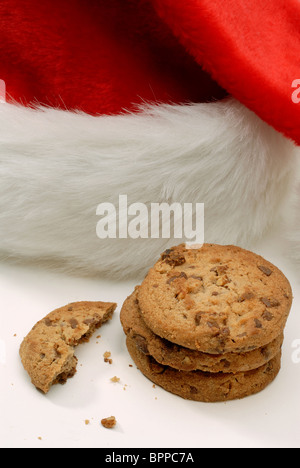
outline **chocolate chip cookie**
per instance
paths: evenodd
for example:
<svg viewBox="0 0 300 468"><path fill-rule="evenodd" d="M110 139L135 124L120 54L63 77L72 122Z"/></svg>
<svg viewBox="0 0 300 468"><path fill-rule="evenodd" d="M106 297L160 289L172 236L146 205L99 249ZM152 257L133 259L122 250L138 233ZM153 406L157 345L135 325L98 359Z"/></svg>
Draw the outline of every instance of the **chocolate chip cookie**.
<svg viewBox="0 0 300 468"><path fill-rule="evenodd" d="M157 363L153 357L145 355L136 345L135 341L128 336L126 342L129 353L136 365L139 369L147 378L167 391L177 395L185 399L203 402L217 402L243 398L261 391L267 387L276 377L281 368L281 353L279 353L270 361L257 369L246 372L240 372L235 374L227 373L219 373L215 374L207 372L196 371L190 372L179 371L167 366Z"/></svg>
<svg viewBox="0 0 300 468"><path fill-rule="evenodd" d="M138 299L139 286L137 287L131 296L126 299L121 310L120 318L125 334L132 339L139 350L147 356L151 355L157 362L174 368L180 370L188 371L199 370L215 373L220 372L228 373L243 372L258 368L275 357L280 351L283 340L283 336L282 332L275 340L263 347L248 352L240 353L210 354L193 350L177 345L154 334L147 326L141 316Z"/></svg>
<svg viewBox="0 0 300 468"><path fill-rule="evenodd" d="M150 271L139 289L138 297L142 318L153 333L171 342L184 347L210 354L241 353L264 347L280 336L285 326L292 304L292 291L289 281L279 269L259 255L235 246L226 246L206 244L200 249L188 249L183 245L170 249L163 253L160 259Z"/></svg>
<svg viewBox="0 0 300 468"><path fill-rule="evenodd" d="M58 383L65 383L67 379L73 376L76 372L77 359L74 354L75 348L78 344L89 340L94 331L111 318L117 306L115 303L95 302L80 302L67 305L52 312L36 324L23 341L20 347L20 355L24 368L28 373L33 384L39 389L46 393L50 390L51 386Z"/></svg>

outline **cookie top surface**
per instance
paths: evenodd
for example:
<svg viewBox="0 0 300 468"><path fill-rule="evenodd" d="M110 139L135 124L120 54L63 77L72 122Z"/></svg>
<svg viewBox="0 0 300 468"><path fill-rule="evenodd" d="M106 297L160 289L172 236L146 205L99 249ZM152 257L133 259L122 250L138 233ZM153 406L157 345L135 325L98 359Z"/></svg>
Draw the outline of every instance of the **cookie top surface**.
<svg viewBox="0 0 300 468"><path fill-rule="evenodd" d="M33 384L45 393L47 393L53 384L65 380L70 376L74 375L77 361L74 355L74 347L84 341L88 341L93 332L104 323L111 318L117 304L101 302L79 302L67 305L52 312L38 322L24 339L20 347L20 356L24 367L31 378Z"/></svg>
<svg viewBox="0 0 300 468"><path fill-rule="evenodd" d="M179 370L188 371L200 370L206 372L216 373L220 372L227 373L233 373L251 370L260 367L273 358L280 351L283 340L283 334L281 334L269 344L249 352L241 353L210 354L190 349L177 345L154 334L147 326L142 318L137 297L139 288L138 286L133 293L126 299L121 309L120 318L125 334L133 340L138 348L143 354L152 356L157 362Z"/></svg>
<svg viewBox="0 0 300 468"><path fill-rule="evenodd" d="M179 345L206 353L219 354L231 352L246 352L265 345L273 340L283 331L292 303L292 291L289 281L279 269L260 256L235 246L226 246L206 244L200 249L187 249L184 244L167 250L149 272L139 289L138 298L142 317L149 328L157 335Z"/></svg>

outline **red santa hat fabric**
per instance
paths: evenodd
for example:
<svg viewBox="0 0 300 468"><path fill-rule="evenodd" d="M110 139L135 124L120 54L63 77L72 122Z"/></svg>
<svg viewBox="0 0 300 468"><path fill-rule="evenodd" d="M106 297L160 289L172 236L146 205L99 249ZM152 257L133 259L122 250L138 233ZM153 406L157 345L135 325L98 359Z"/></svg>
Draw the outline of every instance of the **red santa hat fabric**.
<svg viewBox="0 0 300 468"><path fill-rule="evenodd" d="M300 144L300 58L300 1L294 0L155 0L159 14L167 22L174 33L185 47L206 70L230 93L272 126Z"/></svg>
<svg viewBox="0 0 300 468"><path fill-rule="evenodd" d="M54 0L2 0L0 4L0 78L6 82L8 99L26 105L39 103L71 110L77 109L94 114L112 114L135 108L142 102L167 102L172 103L201 102L220 98L230 93L276 129L300 144L300 90L300 4L298 0L169 0L72 0L65 2Z"/></svg>

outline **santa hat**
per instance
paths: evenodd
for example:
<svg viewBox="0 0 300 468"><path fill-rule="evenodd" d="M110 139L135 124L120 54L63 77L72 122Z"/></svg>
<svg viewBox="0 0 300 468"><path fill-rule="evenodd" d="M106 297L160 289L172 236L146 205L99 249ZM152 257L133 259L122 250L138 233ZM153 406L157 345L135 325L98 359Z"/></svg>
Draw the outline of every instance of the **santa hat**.
<svg viewBox="0 0 300 468"><path fill-rule="evenodd" d="M181 151L190 141L204 147L204 153L210 151L211 192L219 181L213 179L213 164L219 165L223 138L225 157L239 157L234 178L218 177L223 184L223 196L231 192L234 179L251 177L251 158L257 162L257 152L262 151L261 173L253 180L253 197L246 201L252 203L253 227L243 226L236 220L229 235L218 219L224 242L241 241L243 229L246 237L255 238L274 220L274 208L264 217L259 214L259 222L254 213L261 200L260 210L264 211L274 194L270 188L279 185L282 198L288 193L295 168L294 147L300 144L300 5L298 0L154 0L71 0L67 2L52 0L2 0L0 4L0 75L3 99L5 82L7 103L0 110L0 158L11 162L16 157L28 155L28 165L37 151L46 159L53 157L49 148L51 138L63 146L69 163L76 149L86 142L85 155L87 161L96 155L95 145L102 146L99 136L108 131L115 132L118 152L122 141L125 160L131 141L136 140L135 150L141 147L141 135L150 134L155 120L168 128L170 138L184 123L193 105L200 105L192 115L194 124L182 144ZM63 255L64 247L35 250L39 242L33 233L42 230L33 214L39 211L32 194L29 217L32 224L28 231L28 240L32 235L32 244L25 242L28 255ZM16 225L13 220L24 207L20 201L13 214L7 213L12 231L0 230L1 239L14 239L3 250L14 255L24 254L20 242L13 233ZM8 179L13 169L6 166L1 182L1 198L6 200L9 186L20 184L20 193L24 188L24 181ZM165 138L160 144L167 161L173 150ZM60 154L54 165L58 171L67 163ZM258 186L267 175L271 181L262 193ZM238 141L244 142L240 146L249 152L244 160L238 148ZM229 156L225 152L227 133L232 145ZM1 209L6 228L8 224L4 204ZM208 143L208 122L218 134L211 133ZM215 119L223 129L219 133L212 123ZM138 113L133 127L132 113ZM124 133L124 127L129 130L128 139ZM49 222L50 230L57 223ZM208 178L204 168L203 178ZM208 241L221 240L211 237ZM211 146L215 138L216 148ZM242 192L235 195L242 198Z"/></svg>
<svg viewBox="0 0 300 468"><path fill-rule="evenodd" d="M1 79L6 82L9 98L24 104L39 103L98 114L117 113L143 101L182 103L188 101L197 102L222 96L223 92L215 82L272 126L300 144L300 105L300 90L300 6L298 0L177 0L101 0L60 2L51 0L2 0L0 8Z"/></svg>

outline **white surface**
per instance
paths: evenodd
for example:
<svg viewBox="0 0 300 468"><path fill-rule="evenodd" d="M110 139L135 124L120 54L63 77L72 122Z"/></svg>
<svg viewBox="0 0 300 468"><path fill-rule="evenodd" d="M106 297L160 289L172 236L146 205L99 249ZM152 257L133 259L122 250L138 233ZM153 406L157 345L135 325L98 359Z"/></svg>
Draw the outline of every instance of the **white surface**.
<svg viewBox="0 0 300 468"><path fill-rule="evenodd" d="M0 446L8 448L83 447L128 448L150 447L154 448L237 447L300 447L300 421L300 363L292 359L295 341L300 339L300 285L292 266L284 258L281 241L275 237L256 246L255 251L261 254L281 268L290 280L294 291L294 304L286 327L281 372L275 381L261 393L238 401L213 404L186 401L152 385L135 367L128 367L132 362L125 346L125 339L119 320L119 311L124 300L132 291L137 282L117 283L95 279L81 279L29 268L2 264L0 268L0 293L1 301L0 324ZM21 364L18 353L21 341L37 321L54 309L70 302L83 300L98 300L118 302L119 306L111 322L98 331L89 343L78 346L76 354L79 360L77 375L63 386L54 386L46 397L33 387ZM112 430L104 429L99 420L112 415L117 418L117 426ZM111 351L113 364L104 363L103 356L104 351ZM115 376L120 377L120 383L113 383L109 380ZM84 425L87 418L91 424ZM4 357L3 351L4 343L6 352Z"/></svg>

